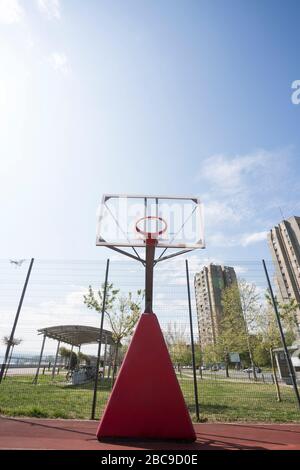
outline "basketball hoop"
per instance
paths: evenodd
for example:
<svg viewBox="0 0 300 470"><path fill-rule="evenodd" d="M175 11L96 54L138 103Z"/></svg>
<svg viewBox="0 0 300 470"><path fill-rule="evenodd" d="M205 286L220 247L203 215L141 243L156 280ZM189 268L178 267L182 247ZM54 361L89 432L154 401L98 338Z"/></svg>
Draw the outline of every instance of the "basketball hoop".
<svg viewBox="0 0 300 470"><path fill-rule="evenodd" d="M205 247L203 230L202 207L199 197L147 195L104 194L100 208L96 242L96 246L105 246L132 259L142 263L145 268L145 313L152 313L153 287L153 269L158 263L189 252L195 249ZM155 250L161 250L155 259ZM172 253L166 254L168 249L173 249Z"/></svg>
<svg viewBox="0 0 300 470"><path fill-rule="evenodd" d="M147 216L139 219L136 223L135 228L137 233L141 235L147 240L152 239L157 240L159 236L166 232L168 225L167 227L167 223L162 217L156 216ZM144 227L149 221L151 225L151 221L155 221L157 227L159 225L157 224L162 224L162 228L159 230L151 231L153 230L142 230L138 225L142 223L140 222L144 222Z"/></svg>

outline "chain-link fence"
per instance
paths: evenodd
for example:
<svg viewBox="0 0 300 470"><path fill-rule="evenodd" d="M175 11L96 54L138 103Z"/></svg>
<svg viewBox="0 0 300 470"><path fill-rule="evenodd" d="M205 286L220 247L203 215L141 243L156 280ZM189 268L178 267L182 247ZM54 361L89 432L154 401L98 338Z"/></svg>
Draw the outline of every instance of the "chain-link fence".
<svg viewBox="0 0 300 470"><path fill-rule="evenodd" d="M100 311L94 308L86 308L90 285L100 306L102 287L105 277L106 261L45 261L35 260L14 337L0 386L0 414L14 416L34 416L56 418L91 418L95 384L98 345L86 343L72 345L61 340L58 348L59 338L46 337L43 345L44 336L38 330L58 326L100 327ZM201 259L194 255L189 257L189 267L196 375L194 381L186 272L184 258L165 262L155 268L154 285L154 309L165 337L175 371L192 418L196 420L197 415L195 393L196 383L199 404L200 420L219 421L261 421L287 422L300 420L300 412L294 390L280 364L281 347L279 343L270 354L262 353L254 339L258 336L258 325L252 325L249 334L255 347L255 364L251 363L247 344L239 350L230 351L228 363L210 354L201 346L193 277L202 267ZM28 266L26 261L19 266L4 260L0 262L1 289L0 304L0 333L1 337L0 362L3 363L6 349ZM115 294L114 318L120 328L119 299L132 302L143 311L142 293L144 286L144 268L137 263L111 258L108 280L111 297ZM95 418L101 416L129 343L132 331L122 337L118 344L118 355L116 356L116 344L102 344L99 369ZM249 283L254 283L262 304L267 285L260 262L245 262L228 260L225 264L235 268L235 272ZM105 313L104 329L112 332L112 325ZM273 267L268 263L271 275Z"/></svg>

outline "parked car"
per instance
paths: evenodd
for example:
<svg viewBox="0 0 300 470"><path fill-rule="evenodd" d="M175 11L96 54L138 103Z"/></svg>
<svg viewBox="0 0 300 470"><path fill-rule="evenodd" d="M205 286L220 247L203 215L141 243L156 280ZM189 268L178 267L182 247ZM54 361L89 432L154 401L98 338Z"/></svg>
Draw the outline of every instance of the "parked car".
<svg viewBox="0 0 300 470"><path fill-rule="evenodd" d="M211 371L218 371L219 369L218 365L212 365L211 367Z"/></svg>
<svg viewBox="0 0 300 470"><path fill-rule="evenodd" d="M245 373L253 373L253 368L251 367L247 368L242 371ZM260 373L262 372L261 368L257 367L255 367L255 371L256 373Z"/></svg>

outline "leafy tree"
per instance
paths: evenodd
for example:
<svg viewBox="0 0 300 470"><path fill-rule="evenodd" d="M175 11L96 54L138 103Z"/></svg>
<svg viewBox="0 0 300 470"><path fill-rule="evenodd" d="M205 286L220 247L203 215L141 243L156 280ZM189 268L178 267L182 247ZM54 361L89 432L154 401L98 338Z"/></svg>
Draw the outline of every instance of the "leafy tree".
<svg viewBox="0 0 300 470"><path fill-rule="evenodd" d="M177 368L177 369L181 374L181 366L192 366L192 348L190 342L190 337L186 333L186 325L179 325L175 322L169 322L164 333L165 339L169 352L172 362ZM200 344L194 344L195 359L195 363L196 367L200 367L202 363L203 355L201 349ZM202 374L201 368L200 373Z"/></svg>
<svg viewBox="0 0 300 470"><path fill-rule="evenodd" d="M167 324L167 329L163 332L168 349L172 362L177 368L178 371L181 372L181 366L192 366L192 348L189 342L189 336L186 335L185 330L186 326L178 326L176 322L171 322ZM196 368L199 368L203 363L204 354L199 343L194 343L195 363ZM200 368L200 373L202 378L202 372Z"/></svg>
<svg viewBox="0 0 300 470"><path fill-rule="evenodd" d="M257 335L256 339L257 339L255 346L253 348L253 352L255 364L256 364L261 367L265 366L271 366L270 353L270 348L268 349L266 344L262 335L260 334L261 335Z"/></svg>
<svg viewBox="0 0 300 470"><path fill-rule="evenodd" d="M275 314L273 304L268 292L265 295L267 302L262 314L257 320L259 332L261 336L263 345L267 351L268 350L281 346L281 339L276 317ZM295 339L295 324L296 326L295 312L298 307L294 300L285 304L277 302L277 306L280 318L281 318L286 341L287 345L291 345Z"/></svg>
<svg viewBox="0 0 300 470"><path fill-rule="evenodd" d="M87 364L85 365L90 365L90 363L91 361L89 356L81 352L78 352L77 356L78 358L78 364L79 364L84 361Z"/></svg>
<svg viewBox="0 0 300 470"><path fill-rule="evenodd" d="M281 402L281 397L279 385L278 383L276 370L273 353L273 349L281 345L281 339L277 322L274 311L273 305L268 292L267 291L266 298L267 302L262 315L259 319L259 326L261 342L257 352L262 354L265 353L265 355L269 354L270 362L272 367L276 390L277 392L277 401ZM288 335L286 333L286 341ZM291 343L293 338L290 338Z"/></svg>
<svg viewBox="0 0 300 470"><path fill-rule="evenodd" d="M261 342L266 351L268 351L272 348L279 347L281 343L280 335L275 315L272 306L267 302L264 308L261 315L257 317L257 325L259 334L261 338Z"/></svg>
<svg viewBox="0 0 300 470"><path fill-rule="evenodd" d="M179 327L176 322L168 323L166 331L164 332L165 340L167 344L171 358L172 362L176 365L179 372L181 371L181 365L190 365L192 361L191 356L191 349L187 342L185 331L185 327L181 325Z"/></svg>
<svg viewBox="0 0 300 470"><path fill-rule="evenodd" d="M70 356L70 350L64 347L60 347L59 350L59 354L64 361L65 365Z"/></svg>
<svg viewBox="0 0 300 470"><path fill-rule="evenodd" d="M114 382L115 375L117 370L119 349L123 340L127 340L132 335L137 322L140 316L141 310L141 304L144 297L144 293L142 290L138 290L135 299L130 291L127 297L123 296L119 296L116 301L114 307L110 311L106 312L112 332L112 339L114 342L115 351L114 360L112 381Z"/></svg>
<svg viewBox="0 0 300 470"><path fill-rule="evenodd" d="M211 364L218 362L219 358L214 344L209 344L204 348L203 355L203 359L206 365Z"/></svg>
<svg viewBox="0 0 300 470"><path fill-rule="evenodd" d="M76 367L78 362L78 358L76 353L73 351L64 347L60 347L59 352L60 356L64 359L65 365L68 359L68 367L70 370L74 370Z"/></svg>
<svg viewBox="0 0 300 470"><path fill-rule="evenodd" d="M102 311L104 290L105 288L105 283L103 283L98 291L94 291L91 285L89 285L88 294L83 296L84 298L84 304L90 309L95 310L99 313L103 312ZM120 291L119 289L115 289L112 283L108 283L106 290L105 312L111 311L115 304L118 295Z"/></svg>
<svg viewBox="0 0 300 470"><path fill-rule="evenodd" d="M262 344L266 351L271 351L269 350L281 346L281 339L272 301L268 292L265 295L267 301L261 315L257 317L258 330L261 337ZM287 345L291 345L295 338L295 327L296 323L295 316L295 312L297 308L297 304L293 299L291 302L282 304L277 301L277 306L280 318L281 318L286 341Z"/></svg>
<svg viewBox="0 0 300 470"><path fill-rule="evenodd" d="M114 345L113 375L112 380L114 381L118 363L119 351L122 344L122 341L128 339L132 334L141 312L141 304L144 297L144 291L139 289L134 297L130 291L127 296L119 295L120 290L114 288L113 283L107 285L105 307L105 314L109 322L112 333L112 338ZM100 313L102 310L104 291L105 284L102 284L101 289L95 292L91 286L89 286L89 290L87 295L84 295L84 303L89 309L93 309Z"/></svg>
<svg viewBox="0 0 300 470"><path fill-rule="evenodd" d="M299 326L297 320L296 313L300 306L295 299L291 299L288 301L280 302L276 298L275 300L280 318L282 320L283 328L285 332L286 339L293 343L297 335ZM275 319L275 316L273 304L269 291L267 291L265 296L268 304L272 312Z"/></svg>
<svg viewBox="0 0 300 470"><path fill-rule="evenodd" d="M279 313L284 325L285 329L285 335L288 342L292 343L296 338L299 331L299 326L297 320L296 313L300 306L295 299L292 299L287 302L278 303L279 309Z"/></svg>
<svg viewBox="0 0 300 470"><path fill-rule="evenodd" d="M256 285L254 283L250 284L245 281L246 280L241 279L238 283L238 288L240 299L241 308L244 320L245 333L247 346L254 379L257 380L254 357L254 344L251 344L255 342L251 340L251 333L256 329L257 325L257 318L262 308L259 301L260 297L257 291Z"/></svg>
<svg viewBox="0 0 300 470"><path fill-rule="evenodd" d="M199 368L203 363L203 352L199 343L195 343L194 347L195 349L195 357L196 367ZM202 375L201 368L200 370L200 371Z"/></svg>
<svg viewBox="0 0 300 470"><path fill-rule="evenodd" d="M215 350L216 357L225 363L226 373L226 377L229 377L230 352L243 352L247 346L247 335L245 327L245 323L242 312L240 297L238 286L235 284L224 289L222 296L222 300L223 314L221 319L219 322L219 333L214 350Z"/></svg>

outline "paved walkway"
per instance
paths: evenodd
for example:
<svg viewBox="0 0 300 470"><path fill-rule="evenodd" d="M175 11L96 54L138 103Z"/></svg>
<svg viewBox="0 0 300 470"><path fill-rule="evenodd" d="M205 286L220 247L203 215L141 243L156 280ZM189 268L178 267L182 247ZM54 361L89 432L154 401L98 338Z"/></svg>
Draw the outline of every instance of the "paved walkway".
<svg viewBox="0 0 300 470"><path fill-rule="evenodd" d="M259 450L274 449L291 450L300 449L300 424L233 424L212 423L194 424L197 435L197 442L189 444L168 442L120 442L104 443L98 442L95 436L97 422L84 420L53 420L22 418L10 418L0 417L0 449L43 449L90 450L94 449L101 450L123 450L136 449L157 450L221 450Z"/></svg>

